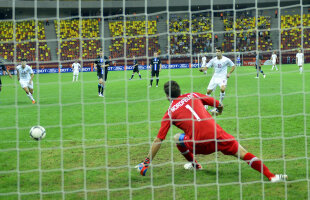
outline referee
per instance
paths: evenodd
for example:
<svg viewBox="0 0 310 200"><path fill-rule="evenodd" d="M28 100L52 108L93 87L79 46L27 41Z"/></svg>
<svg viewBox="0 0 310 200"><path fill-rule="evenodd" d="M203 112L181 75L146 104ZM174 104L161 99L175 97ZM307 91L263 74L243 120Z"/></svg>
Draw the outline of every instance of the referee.
<svg viewBox="0 0 310 200"><path fill-rule="evenodd" d="M5 64L4 66L0 60L0 70L2 70L2 74L5 70L6 72L10 77L12 80L12 75L11 74L7 69L5 66ZM0 75L0 93L2 89L2 84L1 77Z"/></svg>
<svg viewBox="0 0 310 200"><path fill-rule="evenodd" d="M130 79L128 80L132 80L134 76L135 73L139 73L138 74L140 78L140 80L142 80L141 75L139 71L138 62L135 58L135 56L133 56L134 59L133 64L133 68L134 66L133 72Z"/></svg>
<svg viewBox="0 0 310 200"><path fill-rule="evenodd" d="M159 73L161 70L162 65L161 64L161 60L162 59L158 58L158 54L156 51L154 54L154 58L152 59L150 65L151 75L150 86L148 87L152 87L153 79L154 76L156 76L156 87L158 87L159 77Z"/></svg>
<svg viewBox="0 0 310 200"><path fill-rule="evenodd" d="M105 56L104 55L103 51L100 51L99 57L97 59L94 64L95 69L96 67L98 79L99 80L98 87L98 93L99 97L104 97L103 92L104 92L105 84L106 79L107 81L107 76L109 63L108 58Z"/></svg>

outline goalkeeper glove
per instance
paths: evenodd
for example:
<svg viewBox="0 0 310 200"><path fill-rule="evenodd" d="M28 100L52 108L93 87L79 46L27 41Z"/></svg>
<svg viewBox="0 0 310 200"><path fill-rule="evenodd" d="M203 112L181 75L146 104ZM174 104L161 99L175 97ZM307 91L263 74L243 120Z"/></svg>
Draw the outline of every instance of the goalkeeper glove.
<svg viewBox="0 0 310 200"><path fill-rule="evenodd" d="M147 156L143 162L139 164L135 167L139 173L143 176L145 176L145 175L150 164L150 160Z"/></svg>
<svg viewBox="0 0 310 200"><path fill-rule="evenodd" d="M218 107L211 109L210 111L212 115L216 115L217 116L222 114L223 109L223 105L221 102L218 106Z"/></svg>
<svg viewBox="0 0 310 200"><path fill-rule="evenodd" d="M223 104L221 103L220 102L217 108L217 111L221 114L223 110Z"/></svg>

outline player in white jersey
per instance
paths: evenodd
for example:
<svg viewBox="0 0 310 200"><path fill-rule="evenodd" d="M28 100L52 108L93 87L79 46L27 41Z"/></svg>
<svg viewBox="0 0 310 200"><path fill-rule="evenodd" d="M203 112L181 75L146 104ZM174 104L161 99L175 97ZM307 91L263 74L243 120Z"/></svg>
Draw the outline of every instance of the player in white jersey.
<svg viewBox="0 0 310 200"><path fill-rule="evenodd" d="M274 51L271 57L272 63L272 69L271 70L275 69L274 68L278 71L278 69L276 65L277 61L277 56L275 51Z"/></svg>
<svg viewBox="0 0 310 200"><path fill-rule="evenodd" d="M72 64L73 76L73 80L71 81L75 82L73 81L78 81L78 77L80 69L81 69L81 65L79 64L77 60Z"/></svg>
<svg viewBox="0 0 310 200"><path fill-rule="evenodd" d="M220 101L222 104L225 95L225 91L227 84L227 80L231 75L231 74L235 69L235 64L228 58L222 55L222 49L223 48L220 47L216 48L216 57L210 60L206 66L206 67L200 69L200 71L206 71L209 67L214 67L214 73L210 82L208 86L206 95L210 96L211 92L215 90L217 86L219 86L221 91L220 94ZM227 69L228 65L232 67L229 73L227 73Z"/></svg>
<svg viewBox="0 0 310 200"><path fill-rule="evenodd" d="M19 64L16 68L17 72L17 76L18 80L19 81L21 86L24 90L29 98L32 102L34 105L35 103L35 101L33 97L33 80L34 74L32 68L28 65L26 63L26 59L23 59L20 66Z"/></svg>
<svg viewBox="0 0 310 200"><path fill-rule="evenodd" d="M304 55L299 48L297 55L296 53L296 62L299 68L300 73L304 72L303 71L304 56Z"/></svg>
<svg viewBox="0 0 310 200"><path fill-rule="evenodd" d="M206 55L203 55L202 58L201 68L202 68L206 67L207 61ZM207 74L207 71L204 71L204 74Z"/></svg>

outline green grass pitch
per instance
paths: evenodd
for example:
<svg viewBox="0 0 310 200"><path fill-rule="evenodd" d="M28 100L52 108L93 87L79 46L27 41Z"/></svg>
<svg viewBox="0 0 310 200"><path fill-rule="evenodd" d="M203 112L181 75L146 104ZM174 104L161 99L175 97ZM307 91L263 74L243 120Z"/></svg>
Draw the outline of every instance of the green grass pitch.
<svg viewBox="0 0 310 200"><path fill-rule="evenodd" d="M33 106L15 79L11 80L6 76L2 77L3 87L0 96L0 199L64 199L131 199L194 199L304 199L308 199L309 182L310 130L310 72L308 63L303 74L299 74L297 65L281 65L279 71L271 71L271 66L263 66L267 78L254 79L256 74L254 67L238 67L229 80L224 101L224 113L215 119L227 132L235 136L248 151L263 159L272 172L289 174L289 182L272 184L263 176L249 167L246 163L229 156L224 156L220 153L204 156L197 156L198 161L203 165L204 170L196 172L183 170L184 159L177 150L172 139L174 134L181 131L174 127L170 130L157 156L145 177L140 176L134 168L147 154L160 126L161 119L169 105L163 91L163 84L170 79L178 81L181 87L182 93L195 92L205 93L212 74L211 71L205 76L196 69L161 70L159 87L148 88L150 71L141 71L143 81L136 74L133 80L129 81L131 72L109 72L104 99L97 96L97 81L95 72L80 73L79 82L72 82L72 73L35 75L34 83L36 104ZM40 143L29 138L29 128L38 124L46 128L47 135ZM214 95L219 96L218 87Z"/></svg>

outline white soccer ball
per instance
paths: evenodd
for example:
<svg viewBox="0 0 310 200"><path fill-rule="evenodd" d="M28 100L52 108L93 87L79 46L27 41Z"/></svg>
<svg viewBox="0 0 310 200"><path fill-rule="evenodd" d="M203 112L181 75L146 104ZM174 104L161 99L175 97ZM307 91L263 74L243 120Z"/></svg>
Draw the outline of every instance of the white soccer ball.
<svg viewBox="0 0 310 200"><path fill-rule="evenodd" d="M37 141L43 139L46 135L46 131L44 127L37 125L39 126L33 126L30 130L30 137Z"/></svg>

